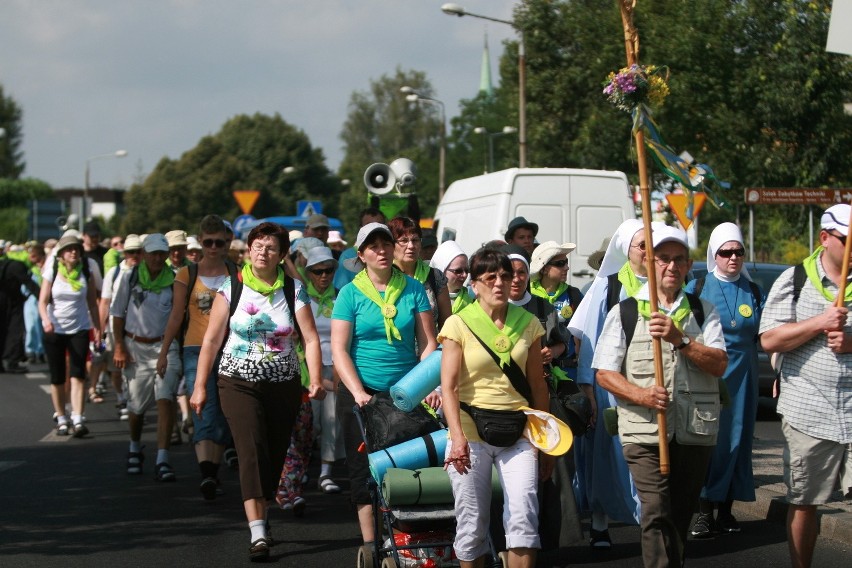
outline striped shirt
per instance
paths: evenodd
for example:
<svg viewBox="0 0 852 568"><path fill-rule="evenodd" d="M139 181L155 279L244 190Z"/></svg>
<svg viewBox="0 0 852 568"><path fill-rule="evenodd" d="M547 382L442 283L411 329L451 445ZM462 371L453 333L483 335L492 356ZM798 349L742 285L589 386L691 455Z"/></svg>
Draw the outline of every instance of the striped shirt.
<svg viewBox="0 0 852 568"><path fill-rule="evenodd" d="M846 444L852 442L852 353L836 354L828 348L825 334L820 334L795 349L784 353L781 369L781 390L777 410L793 428L812 437ZM832 305L807 278L797 302L793 301L793 267L780 275L774 284L766 300L760 326L760 334L785 324L806 320L821 314ZM823 285L829 293L836 296L838 288L825 274L820 257L817 261L817 270ZM852 333L852 317L843 329L846 334Z"/></svg>

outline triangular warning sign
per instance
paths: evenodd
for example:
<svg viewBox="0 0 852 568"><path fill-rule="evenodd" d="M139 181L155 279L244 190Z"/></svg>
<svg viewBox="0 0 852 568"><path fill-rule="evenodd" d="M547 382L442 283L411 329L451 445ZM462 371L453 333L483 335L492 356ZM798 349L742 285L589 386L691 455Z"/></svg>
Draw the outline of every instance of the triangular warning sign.
<svg viewBox="0 0 852 568"><path fill-rule="evenodd" d="M692 225L693 221L698 215L706 199L706 195L702 192L693 192L693 202L692 210L688 212L688 196L684 194L668 194L665 196L673 212L680 222L684 229L688 229Z"/></svg>
<svg viewBox="0 0 852 568"><path fill-rule="evenodd" d="M249 214L257 202L260 194L260 190L233 190L233 195L240 208L244 214Z"/></svg>

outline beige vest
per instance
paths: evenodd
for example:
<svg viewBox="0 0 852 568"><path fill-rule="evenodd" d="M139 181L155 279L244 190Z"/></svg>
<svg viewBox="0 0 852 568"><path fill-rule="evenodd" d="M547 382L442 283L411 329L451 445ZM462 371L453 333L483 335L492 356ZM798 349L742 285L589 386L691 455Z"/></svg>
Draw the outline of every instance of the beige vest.
<svg viewBox="0 0 852 568"><path fill-rule="evenodd" d="M664 385L669 392L671 401L666 412L667 436L670 442L674 436L679 444L707 446L715 445L719 426L720 403L718 379L701 370L680 351L672 349L668 342L661 341ZM624 359L622 372L630 383L645 388L655 384L655 376L652 339L648 331L648 322L640 315L637 322L633 338ZM623 444L658 444L657 410L638 405L623 399L618 399L618 422L619 434ZM703 343L703 334L694 316L690 312L685 321L684 331L694 342ZM710 305L702 300L705 306L705 314L710 312Z"/></svg>

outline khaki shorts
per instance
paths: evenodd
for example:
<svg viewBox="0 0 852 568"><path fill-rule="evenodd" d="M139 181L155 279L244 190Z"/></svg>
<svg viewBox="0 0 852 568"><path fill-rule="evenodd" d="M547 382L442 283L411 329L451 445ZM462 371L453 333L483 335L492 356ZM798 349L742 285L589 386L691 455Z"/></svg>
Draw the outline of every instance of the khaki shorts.
<svg viewBox="0 0 852 568"><path fill-rule="evenodd" d="M795 429L782 419L782 432L785 438L785 445L783 454L784 472L784 479L788 489L787 496L788 503L799 505L820 505L830 501L833 493L838 488L841 469L845 459L846 444L812 437Z"/></svg>
<svg viewBox="0 0 852 568"><path fill-rule="evenodd" d="M158 400L168 400L174 402L182 367L177 342L173 341L167 355L167 369L164 377L160 377L156 371L156 365L162 343L143 344L127 338L126 343L129 355L134 362L125 366L124 373L128 396L127 407L130 413L141 415Z"/></svg>

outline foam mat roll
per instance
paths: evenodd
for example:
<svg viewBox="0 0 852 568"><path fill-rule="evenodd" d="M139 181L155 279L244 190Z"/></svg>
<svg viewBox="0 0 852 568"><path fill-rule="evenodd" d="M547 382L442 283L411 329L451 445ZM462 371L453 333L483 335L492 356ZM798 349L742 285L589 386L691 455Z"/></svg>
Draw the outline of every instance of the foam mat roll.
<svg viewBox="0 0 852 568"><path fill-rule="evenodd" d="M394 385L390 389L390 393L395 405L401 410L409 412L440 384L441 350L437 349L420 362L413 368Z"/></svg>
<svg viewBox="0 0 852 568"><path fill-rule="evenodd" d="M386 471L381 485L383 498L388 506L424 505L449 504L454 502L451 483L447 472L441 467L431 467L415 470L390 468ZM492 497L502 498L502 491L496 469L492 468Z"/></svg>
<svg viewBox="0 0 852 568"><path fill-rule="evenodd" d="M411 470L438 466L442 468L447 444L447 429L442 429L428 435L416 438L385 449L373 452L368 455L369 468L375 480L380 484L386 470L390 468L399 468Z"/></svg>

